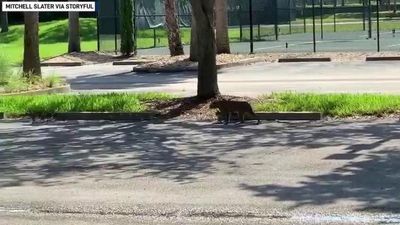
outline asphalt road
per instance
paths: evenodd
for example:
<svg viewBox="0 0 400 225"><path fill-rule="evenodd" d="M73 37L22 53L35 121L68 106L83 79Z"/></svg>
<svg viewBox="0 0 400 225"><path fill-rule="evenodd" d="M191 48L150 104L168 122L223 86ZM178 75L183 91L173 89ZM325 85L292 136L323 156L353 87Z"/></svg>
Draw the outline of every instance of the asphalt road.
<svg viewBox="0 0 400 225"><path fill-rule="evenodd" d="M382 92L400 94L400 62L369 62L331 63L290 63L286 64L270 63L260 63L252 65L220 70L218 76L220 89L223 94L249 96L253 97L263 94L274 92L288 91L311 92L354 92L377 93ZM67 78L76 92L109 92L120 91L124 92L159 91L172 93L186 96L195 95L197 86L196 72L162 74L131 73L132 66L112 66L110 63L71 68L43 68L46 74L54 73L59 74Z"/></svg>
<svg viewBox="0 0 400 225"><path fill-rule="evenodd" d="M399 140L400 124L397 118L372 121L334 121L293 123L266 122L259 126L252 124L224 126L207 122L169 121L163 123L63 122L33 123L21 121L0 121L0 224L173 224L400 224L400 189Z"/></svg>

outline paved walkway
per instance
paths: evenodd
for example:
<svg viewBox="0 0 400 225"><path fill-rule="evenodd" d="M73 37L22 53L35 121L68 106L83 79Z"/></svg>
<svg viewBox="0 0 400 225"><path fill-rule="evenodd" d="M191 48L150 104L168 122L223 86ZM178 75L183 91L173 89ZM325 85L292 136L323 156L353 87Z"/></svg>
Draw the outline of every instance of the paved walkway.
<svg viewBox="0 0 400 225"><path fill-rule="evenodd" d="M33 125L27 122L0 122L0 224L204 224L373 224L400 223L400 196L399 167L400 124L396 118L376 121L348 122L279 123L270 121L258 126L252 124L224 126L205 122L171 121L164 123L62 122Z"/></svg>
<svg viewBox="0 0 400 225"><path fill-rule="evenodd" d="M260 63L248 66L226 69L219 71L219 85L222 93L232 95L243 95L255 97L267 93L284 91L317 92L369 92L400 93L400 62L354 62L352 63L292 63L288 64L268 63ZM72 68L44 68L45 73L55 73L65 76L72 85L72 90L80 92L102 92L125 91L134 92L147 91L162 91L187 96L196 94L197 81L195 72L164 74L147 74L131 72L133 66L113 66L109 64L101 64Z"/></svg>

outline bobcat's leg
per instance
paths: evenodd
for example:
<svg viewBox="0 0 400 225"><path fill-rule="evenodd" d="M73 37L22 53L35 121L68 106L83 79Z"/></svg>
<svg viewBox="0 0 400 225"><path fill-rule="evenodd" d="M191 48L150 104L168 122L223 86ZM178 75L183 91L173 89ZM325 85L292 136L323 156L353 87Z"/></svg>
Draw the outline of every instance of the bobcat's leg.
<svg viewBox="0 0 400 225"><path fill-rule="evenodd" d="M240 121L242 123L244 123L245 119L245 113L239 113Z"/></svg>
<svg viewBox="0 0 400 225"><path fill-rule="evenodd" d="M225 114L225 125L227 125L229 123L230 119L230 114L231 113L227 112Z"/></svg>
<svg viewBox="0 0 400 225"><path fill-rule="evenodd" d="M253 112L253 116L257 119L257 124L258 126L261 122L258 116L254 113Z"/></svg>

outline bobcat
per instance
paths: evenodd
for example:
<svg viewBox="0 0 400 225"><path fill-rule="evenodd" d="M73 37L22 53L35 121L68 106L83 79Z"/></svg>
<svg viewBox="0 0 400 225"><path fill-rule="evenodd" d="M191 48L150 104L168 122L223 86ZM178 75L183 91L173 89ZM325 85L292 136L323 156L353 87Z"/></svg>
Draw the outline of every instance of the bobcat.
<svg viewBox="0 0 400 225"><path fill-rule="evenodd" d="M245 114L249 114L256 118L258 122L257 124L260 124L260 121L252 109L251 105L247 102L241 101L235 101L219 100L221 101L216 101L211 104L210 107L212 109L218 109L220 114L220 115L225 116L225 124L228 124L230 121L232 113L237 113L239 117L241 122L243 123L244 121Z"/></svg>

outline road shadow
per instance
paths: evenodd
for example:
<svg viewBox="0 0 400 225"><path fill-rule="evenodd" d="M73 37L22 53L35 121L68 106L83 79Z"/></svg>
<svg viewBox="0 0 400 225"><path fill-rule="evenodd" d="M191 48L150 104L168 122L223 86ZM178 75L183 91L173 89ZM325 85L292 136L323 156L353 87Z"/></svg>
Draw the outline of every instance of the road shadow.
<svg viewBox="0 0 400 225"><path fill-rule="evenodd" d="M196 77L195 73L190 72L180 73L145 73L123 72L125 73L105 74L89 74L76 77L77 78L68 79L72 90L80 91L85 90L122 90L140 88L149 88L147 87L158 88L166 87L169 85L174 84L185 83L189 79L197 78Z"/></svg>
<svg viewBox="0 0 400 225"><path fill-rule="evenodd" d="M257 184L238 182L238 188L250 193L259 198L272 198L276 201L292 202L294 207L327 205L340 201L352 200L360 204L359 210L397 212L400 201L400 165L399 144L400 124L396 120L372 122L342 122L266 123L259 126L251 124L225 126L206 122L170 121L160 122L117 123L113 122L52 122L35 124L0 122L0 188L25 185L31 183L43 186L52 186L78 182L82 179L91 179L95 181L115 179L131 179L141 177L154 177L182 184L192 183L217 172L223 168L229 174L233 175L240 169L243 158L265 155L275 154L277 147L283 146L278 154L293 154L293 149L299 148L303 151L325 151L330 147L340 148L334 154L330 154L320 162L346 160L341 165L327 173L307 176L295 185Z"/></svg>
<svg viewBox="0 0 400 225"><path fill-rule="evenodd" d="M332 154L325 158L321 161L345 160L345 164L327 173L320 175L306 176L303 180L295 185L282 185L270 184L256 185L243 183L239 185L242 190L249 191L258 197L275 199L275 201L288 202L292 203L292 209L299 208L303 206L319 206L333 204L342 201L353 201L358 202L357 211L400 213L399 204L400 206L400 146L398 145L400 137L400 125L396 120L392 123L372 124L365 126L361 129L343 129L337 126L333 132L327 130L318 134L313 134L314 138L329 138L332 143L339 146L343 144L343 152ZM352 140L352 143L346 143L345 139Z"/></svg>

